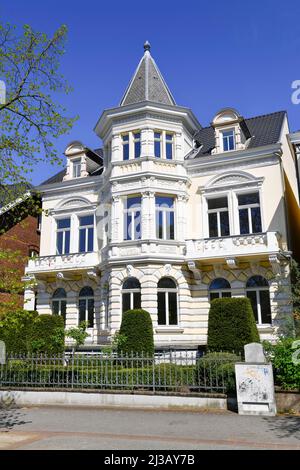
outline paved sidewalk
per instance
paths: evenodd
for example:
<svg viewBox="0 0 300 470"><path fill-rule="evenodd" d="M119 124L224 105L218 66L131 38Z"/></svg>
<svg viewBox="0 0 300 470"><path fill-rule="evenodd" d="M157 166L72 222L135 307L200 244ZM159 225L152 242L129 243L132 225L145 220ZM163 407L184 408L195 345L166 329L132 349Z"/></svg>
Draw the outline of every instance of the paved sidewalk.
<svg viewBox="0 0 300 470"><path fill-rule="evenodd" d="M0 449L91 449L114 450L130 449L135 450L153 450L242 449L300 449L300 416L256 417L242 416L229 412L156 411L142 410L55 407L0 409Z"/></svg>

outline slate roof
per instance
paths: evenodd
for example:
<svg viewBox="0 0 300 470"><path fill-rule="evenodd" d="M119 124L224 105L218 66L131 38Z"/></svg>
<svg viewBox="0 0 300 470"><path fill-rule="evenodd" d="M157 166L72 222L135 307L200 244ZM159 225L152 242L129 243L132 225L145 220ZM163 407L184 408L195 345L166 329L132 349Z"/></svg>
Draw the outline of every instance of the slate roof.
<svg viewBox="0 0 300 470"><path fill-rule="evenodd" d="M123 106L145 101L150 101L170 105L176 105L175 101L168 87L155 62L150 53L150 43L145 43L144 48L145 50L144 55L139 63L137 68L129 84L121 101L120 106Z"/></svg>
<svg viewBox="0 0 300 470"><path fill-rule="evenodd" d="M245 123L251 135L248 147L248 149L275 144L279 141L283 122L286 113L285 110L245 119ZM215 146L214 128L211 126L209 127L203 128L193 137L202 144L197 153L194 149L189 155L185 159L196 158L203 156L210 155L212 150Z"/></svg>

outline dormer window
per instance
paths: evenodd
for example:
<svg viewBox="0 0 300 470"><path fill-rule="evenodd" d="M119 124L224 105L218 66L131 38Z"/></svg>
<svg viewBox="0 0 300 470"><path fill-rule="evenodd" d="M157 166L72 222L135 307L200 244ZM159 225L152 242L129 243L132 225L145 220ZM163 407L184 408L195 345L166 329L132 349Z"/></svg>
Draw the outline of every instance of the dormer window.
<svg viewBox="0 0 300 470"><path fill-rule="evenodd" d="M73 178L77 178L81 177L81 159L80 159L73 160L73 164L72 162L73 168Z"/></svg>
<svg viewBox="0 0 300 470"><path fill-rule="evenodd" d="M235 150L235 135L234 130L228 130L222 132L223 150L224 152L229 151Z"/></svg>

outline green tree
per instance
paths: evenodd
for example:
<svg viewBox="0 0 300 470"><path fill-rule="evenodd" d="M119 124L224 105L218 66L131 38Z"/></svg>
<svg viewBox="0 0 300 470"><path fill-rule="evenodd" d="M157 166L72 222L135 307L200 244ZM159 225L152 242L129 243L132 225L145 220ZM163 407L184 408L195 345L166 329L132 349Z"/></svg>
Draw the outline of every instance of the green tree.
<svg viewBox="0 0 300 470"><path fill-rule="evenodd" d="M84 344L85 340L89 335L86 331L86 330L88 326L88 322L87 321L84 321L80 322L78 327L73 327L69 329L66 331L65 336L70 338L74 340L75 346L74 344L73 351L74 351L80 346Z"/></svg>
<svg viewBox="0 0 300 470"><path fill-rule="evenodd" d="M67 30L66 26L61 26L50 38L44 33L35 31L28 25L24 25L22 35L15 27L8 24L0 24L0 77L6 84L6 98L0 105L0 184L4 185L10 183L25 182L36 163L43 160L53 163L61 161L55 150L53 140L69 131L75 119L65 115L65 109L56 100L57 92L68 93L71 89L59 72L60 59L63 53ZM10 194L6 194L8 202Z"/></svg>
<svg viewBox="0 0 300 470"><path fill-rule="evenodd" d="M140 354L142 353L146 355L152 356L154 352L154 345L152 321L149 312L141 309L137 309L133 310L129 310L123 313L122 321L119 333L120 333L122 340L118 345L118 353L132 354L130 353Z"/></svg>

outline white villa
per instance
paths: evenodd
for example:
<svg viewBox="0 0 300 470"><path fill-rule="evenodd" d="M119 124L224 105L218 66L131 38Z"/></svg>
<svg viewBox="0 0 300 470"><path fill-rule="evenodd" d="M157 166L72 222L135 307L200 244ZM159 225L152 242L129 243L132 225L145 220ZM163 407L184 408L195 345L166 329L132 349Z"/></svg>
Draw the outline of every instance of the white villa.
<svg viewBox="0 0 300 470"><path fill-rule="evenodd" d="M25 309L36 308L40 314L52 313L64 316L66 328L77 325L82 319L89 322L87 343L95 346L107 343L120 326L122 313L130 308L143 308L151 313L156 348L195 348L206 343L210 300L219 297L249 297L252 303L261 339L274 339L282 323L292 315L289 268L291 256L298 257L297 236L300 232L299 187L299 172L297 161L300 151L300 132L291 134L285 110L246 119L233 108L222 109L216 113L208 127L203 127L190 109L177 105L150 52L150 44L146 41L143 55L118 107L104 110L95 127L95 131L104 144L101 149L92 150L79 141L72 142L65 151L67 162L65 169L38 187L42 197L41 244L39 257L30 259L26 271L27 278L34 279L36 287L26 291Z"/></svg>

